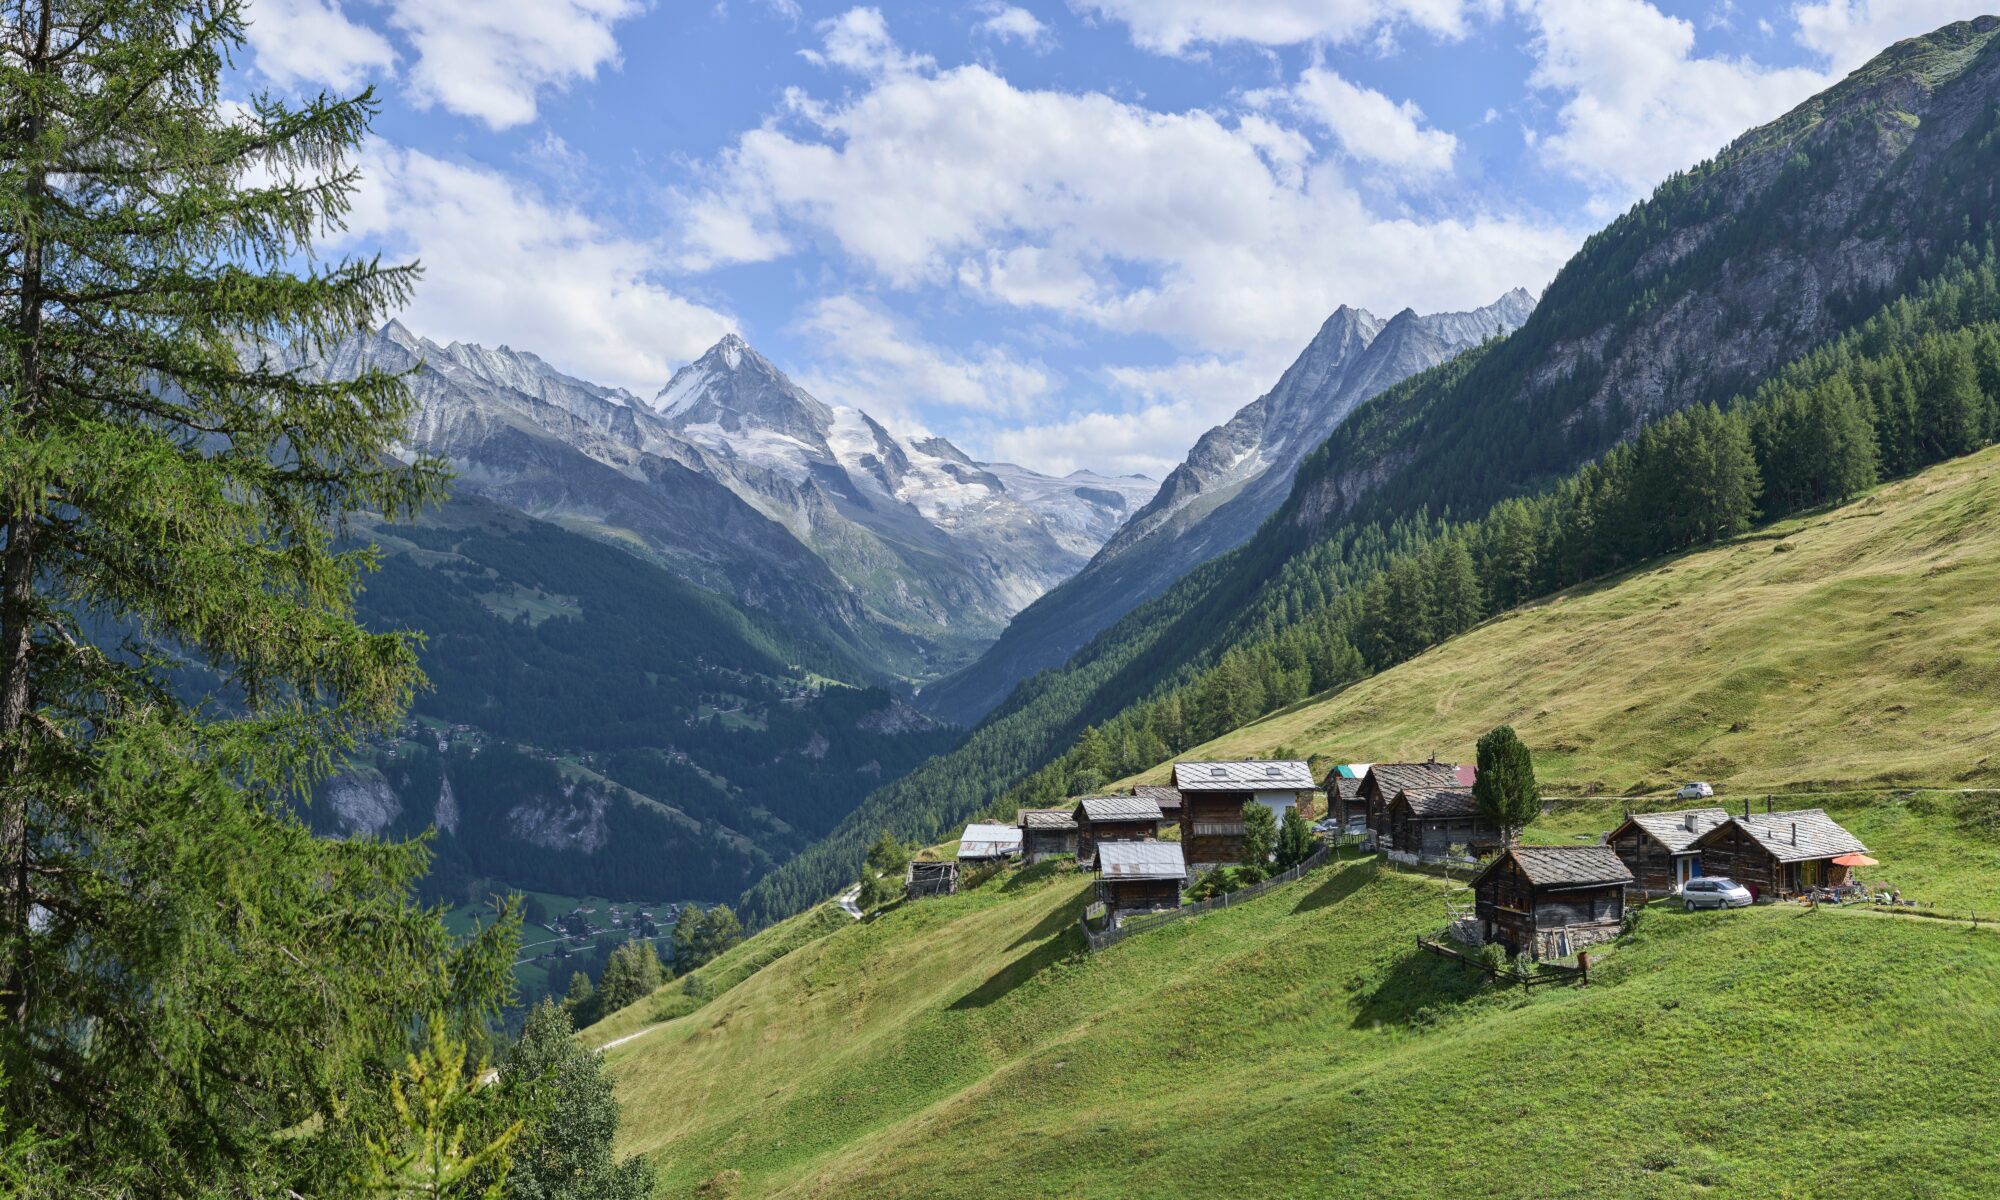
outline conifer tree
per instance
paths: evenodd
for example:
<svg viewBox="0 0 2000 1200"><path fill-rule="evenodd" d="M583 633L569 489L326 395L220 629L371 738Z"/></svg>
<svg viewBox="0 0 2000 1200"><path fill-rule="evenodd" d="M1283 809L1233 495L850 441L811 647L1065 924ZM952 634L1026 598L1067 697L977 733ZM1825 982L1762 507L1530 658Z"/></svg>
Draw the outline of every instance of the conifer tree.
<svg viewBox="0 0 2000 1200"><path fill-rule="evenodd" d="M1277 847L1277 826L1273 811L1267 806L1254 800L1245 804L1242 811L1244 828L1241 864L1260 876L1268 867L1269 860Z"/></svg>
<svg viewBox="0 0 2000 1200"><path fill-rule="evenodd" d="M501 1066L498 1086L505 1111L522 1114L526 1121L519 1143L515 1146L504 1192L506 1200L643 1200L653 1193L654 1172L647 1160L634 1156L619 1161L612 1153L619 1121L619 1108L602 1057L576 1040L570 1016L561 1008L545 1000L530 1011L519 1039Z"/></svg>
<svg viewBox="0 0 2000 1200"><path fill-rule="evenodd" d="M1510 726L1501 725L1482 736L1477 745L1477 772L1473 791L1479 814L1501 828L1509 842L1516 840L1520 830L1540 814L1540 796L1529 750Z"/></svg>
<svg viewBox="0 0 2000 1200"><path fill-rule="evenodd" d="M1302 863L1313 854L1314 844L1311 827L1296 807L1287 808L1277 834L1276 855L1276 868L1282 871Z"/></svg>
<svg viewBox="0 0 2000 1200"><path fill-rule="evenodd" d="M310 355L379 318L411 288L415 268L315 258L312 240L340 220L358 177L351 161L376 107L370 97L227 103L222 72L245 38L242 0L18 0L7 5L0 62L0 580L0 1070L6 1075L4 1126L65 1136L58 1151L79 1195L321 1195L358 1167L373 1081L402 1058L418 1018L434 1010L455 1025L477 1020L509 988L511 917L459 950L438 918L405 900L426 859L421 845L316 840L294 814L316 777L401 713L421 679L409 639L359 628L350 601L374 551L339 540L351 512L406 516L442 493L442 468L390 458L412 406L400 379L377 373L327 382L292 368L287 345ZM171 672L193 659L218 682L212 703L195 704Z"/></svg>

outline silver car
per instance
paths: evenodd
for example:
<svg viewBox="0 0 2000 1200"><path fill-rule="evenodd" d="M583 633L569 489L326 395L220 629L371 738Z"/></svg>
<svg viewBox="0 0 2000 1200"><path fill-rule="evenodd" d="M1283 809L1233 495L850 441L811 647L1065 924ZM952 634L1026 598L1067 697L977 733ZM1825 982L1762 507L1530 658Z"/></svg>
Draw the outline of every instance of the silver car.
<svg viewBox="0 0 2000 1200"><path fill-rule="evenodd" d="M1684 908L1691 912L1701 908L1730 908L1751 906L1753 897L1749 889L1725 877L1703 877L1689 880L1683 887L1681 892Z"/></svg>

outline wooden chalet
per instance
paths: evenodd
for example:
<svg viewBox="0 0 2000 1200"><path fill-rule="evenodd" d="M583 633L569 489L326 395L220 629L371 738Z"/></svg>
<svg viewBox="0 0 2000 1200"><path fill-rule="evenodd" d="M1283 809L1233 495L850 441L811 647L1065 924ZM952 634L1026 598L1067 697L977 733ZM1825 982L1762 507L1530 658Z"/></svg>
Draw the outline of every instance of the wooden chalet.
<svg viewBox="0 0 2000 1200"><path fill-rule="evenodd" d="M1386 839L1389 805L1401 791L1409 788L1426 789L1471 789L1476 773L1473 767L1432 761L1416 763L1372 763L1359 784L1357 804L1365 815L1364 844L1369 848L1379 848ZM1342 818L1345 826L1352 818L1347 816Z"/></svg>
<svg viewBox="0 0 2000 1200"><path fill-rule="evenodd" d="M1343 768L1337 768L1322 782L1330 813L1337 821L1342 833L1357 832L1365 827L1365 809L1359 802L1363 775L1340 773Z"/></svg>
<svg viewBox="0 0 2000 1200"><path fill-rule="evenodd" d="M1705 875L1726 876L1751 889L1758 898L1792 896L1816 887L1839 887L1849 882L1850 869L1833 859L1866 853L1866 848L1856 837L1833 820L1820 808L1737 815L1704 833L1693 843L1692 852L1699 854Z"/></svg>
<svg viewBox="0 0 2000 1200"><path fill-rule="evenodd" d="M990 861L1004 859L1019 854L1022 847L1021 829L1016 825L981 822L969 824L962 833L956 858L962 861Z"/></svg>
<svg viewBox="0 0 2000 1200"><path fill-rule="evenodd" d="M1391 859L1408 862L1436 862L1450 857L1453 846L1461 847L1472 858L1482 858L1504 846L1506 839L1500 827L1479 814L1477 803L1469 791L1437 788L1405 788L1398 792L1388 808L1386 841L1381 847Z"/></svg>
<svg viewBox="0 0 2000 1200"><path fill-rule="evenodd" d="M1018 815L1024 863L1033 864L1054 857L1076 854L1078 849L1078 824L1070 809L1020 809Z"/></svg>
<svg viewBox="0 0 2000 1200"><path fill-rule="evenodd" d="M954 861L933 861L911 860L906 869L905 899L912 900L932 896L954 894L958 889L958 864Z"/></svg>
<svg viewBox="0 0 2000 1200"><path fill-rule="evenodd" d="M1188 860L1199 870L1241 861L1244 826L1242 814L1245 806L1253 802L1268 805L1281 820L1285 809L1302 805L1309 811L1315 785L1307 764L1295 761L1187 762L1173 765L1173 785L1182 795L1181 840Z"/></svg>
<svg viewBox="0 0 2000 1200"><path fill-rule="evenodd" d="M1649 895L1667 895L1678 891L1688 880L1704 874L1702 856L1695 848L1695 841L1730 818L1727 810L1717 807L1664 812L1628 814L1625 820L1605 838L1605 842L1631 870L1635 879L1635 889Z"/></svg>
<svg viewBox="0 0 2000 1200"><path fill-rule="evenodd" d="M1511 955L1525 953L1536 959L1564 957L1586 946L1615 938L1623 924L1625 888L1634 881L1632 873L1610 847L1602 845L1508 846L1473 882L1476 918L1483 941L1504 945Z"/></svg>
<svg viewBox="0 0 2000 1200"><path fill-rule="evenodd" d="M1177 824L1180 820L1183 803L1182 797L1178 789L1170 785L1141 785L1133 788L1133 794L1139 797L1153 800L1159 807L1166 822Z"/></svg>
<svg viewBox="0 0 2000 1200"><path fill-rule="evenodd" d="M1077 830L1077 853L1079 865L1086 866L1094 862L1099 847L1104 843L1149 840L1158 836L1162 815L1155 801L1134 796L1098 796L1079 799L1071 813Z"/></svg>
<svg viewBox="0 0 2000 1200"><path fill-rule="evenodd" d="M1097 860L1098 897L1106 906L1108 922L1113 928L1129 916L1140 913L1177 909L1188 872L1180 844L1172 842L1152 841L1105 842L1098 847Z"/></svg>

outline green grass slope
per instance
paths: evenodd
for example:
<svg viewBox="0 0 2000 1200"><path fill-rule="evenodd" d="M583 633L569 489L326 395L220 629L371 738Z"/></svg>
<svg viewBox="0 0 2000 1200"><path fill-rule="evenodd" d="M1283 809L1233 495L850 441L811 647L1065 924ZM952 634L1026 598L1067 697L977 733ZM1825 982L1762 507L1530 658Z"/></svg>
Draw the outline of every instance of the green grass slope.
<svg viewBox="0 0 2000 1200"><path fill-rule="evenodd" d="M1713 549L1687 555L1502 616L1387 672L1255 722L1181 756L1329 755L1341 761L1391 761L1427 755L1470 761L1477 736L1499 723L1512 723L1536 753L1537 775L1550 791L1646 793L1702 778L1727 791L1754 792L1906 785L1937 787L2000 784L2000 515L2000 447L1990 449L1885 487L1850 505L1776 525ZM1165 765L1137 779L1164 779Z"/></svg>
<svg viewBox="0 0 2000 1200"><path fill-rule="evenodd" d="M1605 955L1590 987L1503 991L1413 947L1443 916L1435 879L1347 862L1245 904L1143 935L1095 956L1083 954L1073 925L1089 881L1053 866L1008 872L967 894L902 907L807 943L698 1009L607 1052L625 1112L624 1148L653 1157L666 1196L926 1196L1486 1195L1503 1197L1981 1195L2000 1116L1989 1098L2000 1083L2000 934L1944 922L1782 907L1721 914L1645 913L1634 936Z"/></svg>

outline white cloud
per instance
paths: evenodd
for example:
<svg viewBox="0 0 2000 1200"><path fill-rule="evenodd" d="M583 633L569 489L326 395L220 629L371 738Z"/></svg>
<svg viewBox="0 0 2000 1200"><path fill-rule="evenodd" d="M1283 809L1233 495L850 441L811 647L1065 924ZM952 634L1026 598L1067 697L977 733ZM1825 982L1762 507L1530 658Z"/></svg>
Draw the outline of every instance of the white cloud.
<svg viewBox="0 0 2000 1200"><path fill-rule="evenodd" d="M974 6L985 17L974 26L977 31L1002 41L1017 42L1038 51L1046 51L1054 47L1054 37L1049 27L1029 11L1016 5L994 2L988 2Z"/></svg>
<svg viewBox="0 0 2000 1200"><path fill-rule="evenodd" d="M709 169L683 215L684 263L698 265L774 259L805 243L829 247L889 288L950 287L983 303L1043 313L1117 332L1158 335L1197 353L1283 364L1339 302L1395 310L1469 307L1514 287L1544 284L1579 241L1579 232L1505 214L1474 211L1431 221L1376 212L1333 164L1314 157L1305 139L1256 113L1235 123L1205 111L1160 113L1101 94L1022 90L980 65L912 72L883 66L864 90L830 103L794 93L780 118L746 134ZM884 32L869 54L886 65L902 56Z"/></svg>
<svg viewBox="0 0 2000 1200"><path fill-rule="evenodd" d="M1696 55L1693 24L1664 14L1644 0L1531 0L1527 16L1535 31L1531 86L1565 95L1557 114L1557 129L1534 138L1539 152L1554 167L1590 185L1597 194L1593 209L1601 216L1643 196L1668 175L1712 156L1741 132L1775 118L1832 82L1828 75L1806 68L1770 69L1747 59Z"/></svg>
<svg viewBox="0 0 2000 1200"><path fill-rule="evenodd" d="M1799 4L1793 12L1799 24L1798 41L1827 58L1835 74L1849 73L1898 40L1929 33L1951 22L1970 19L1994 10L1989 0L1816 0Z"/></svg>
<svg viewBox="0 0 2000 1200"><path fill-rule="evenodd" d="M1412 101L1397 102L1377 91L1354 84L1322 66L1305 68L1296 85L1288 89L1269 89L1251 93L1246 99L1258 106L1281 106L1330 130L1349 154L1360 160L1431 175L1449 171L1459 143L1450 132L1426 127L1422 110Z"/></svg>
<svg viewBox="0 0 2000 1200"><path fill-rule="evenodd" d="M309 84L324 85L342 92L355 92L376 78L393 72L397 55L386 39L371 28L348 19L339 0L254 0L247 10L247 39L254 53L256 69L283 89Z"/></svg>
<svg viewBox="0 0 2000 1200"><path fill-rule="evenodd" d="M483 0L469 4L459 0L391 0L390 24L408 37L419 55L408 82L411 98L421 106L434 104L502 130L534 120L539 92L592 78L599 67L619 62L614 25L643 11L643 0Z"/></svg>
<svg viewBox="0 0 2000 1200"><path fill-rule="evenodd" d="M1244 41L1273 46L1316 41L1345 42L1384 32L1385 27L1405 23L1448 39L1463 36L1470 13L1492 7L1477 0L1172 0L1082 0L1084 9L1129 25L1133 41L1146 49L1178 56L1196 44Z"/></svg>
<svg viewBox="0 0 2000 1200"><path fill-rule="evenodd" d="M552 205L504 175L379 142L371 142L362 155L363 183L337 249L383 253L385 260L417 258L425 270L412 301L400 316L417 332L441 340L462 340L527 348L580 376L651 395L678 367L737 326L724 314L675 294L653 280L661 255L653 245L621 236L578 211Z"/></svg>
<svg viewBox="0 0 2000 1200"><path fill-rule="evenodd" d="M928 56L907 55L897 46L889 34L885 18L879 8L857 7L818 25L825 51L803 51L802 56L817 64L838 66L865 75L914 72L935 65Z"/></svg>
<svg viewBox="0 0 2000 1200"><path fill-rule="evenodd" d="M967 438L968 446L985 461L1011 461L1058 476L1081 468L1112 474L1141 473L1160 480L1183 460L1193 441L1222 418L1206 406L1184 399L1147 404L1133 411L1083 411L1051 422L1027 424Z"/></svg>
<svg viewBox="0 0 2000 1200"><path fill-rule="evenodd" d="M814 394L861 408L903 427L922 426L919 413L946 408L1009 416L1026 415L1054 390L1056 379L1039 363L1025 361L1002 348L981 348L967 355L933 345L887 310L847 294L822 299L809 306L798 325L818 346L818 361L802 378Z"/></svg>

